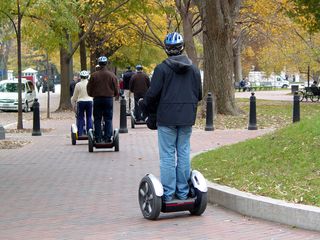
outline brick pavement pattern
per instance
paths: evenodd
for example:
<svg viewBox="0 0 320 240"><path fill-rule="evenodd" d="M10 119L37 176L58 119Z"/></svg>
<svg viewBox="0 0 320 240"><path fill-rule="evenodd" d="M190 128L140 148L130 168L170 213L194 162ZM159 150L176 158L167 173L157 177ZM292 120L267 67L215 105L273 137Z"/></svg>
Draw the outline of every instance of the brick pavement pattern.
<svg viewBox="0 0 320 240"><path fill-rule="evenodd" d="M50 132L44 133L39 137L25 136L33 140L31 144L15 150L0 150L0 240L44 240L57 239L61 240L78 239L92 240L121 239L255 239L320 239L320 233L314 232L243 216L216 205L209 205L202 217L191 216L186 212L160 214L160 218L156 221L145 220L142 216L138 202L138 185L142 177L147 173L151 172L159 177L159 167L156 131L147 130L146 126L140 125L133 129L129 128L129 133L120 135L120 152L100 149L95 149L93 153L88 153L87 141L78 141L76 146L71 146L70 133L70 127L74 120L70 112L70 118L42 120L41 124L42 128L55 128ZM267 130L250 131L240 130L206 132L202 130L194 130L192 138L192 152L194 153L227 144L233 143L264 134ZM116 101L115 105L114 128L119 126L119 105ZM32 128L32 121L27 121L24 126Z"/></svg>

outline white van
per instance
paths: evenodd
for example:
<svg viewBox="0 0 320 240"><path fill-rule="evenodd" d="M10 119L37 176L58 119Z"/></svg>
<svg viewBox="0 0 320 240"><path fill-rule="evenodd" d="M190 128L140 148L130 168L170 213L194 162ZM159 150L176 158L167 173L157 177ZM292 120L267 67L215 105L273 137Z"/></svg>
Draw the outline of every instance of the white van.
<svg viewBox="0 0 320 240"><path fill-rule="evenodd" d="M18 110L18 79L13 79L15 80L4 80L0 81L0 110ZM36 93L34 85L32 81L24 79L23 78L21 82L22 84L22 109L26 112L33 108L34 99L36 98Z"/></svg>

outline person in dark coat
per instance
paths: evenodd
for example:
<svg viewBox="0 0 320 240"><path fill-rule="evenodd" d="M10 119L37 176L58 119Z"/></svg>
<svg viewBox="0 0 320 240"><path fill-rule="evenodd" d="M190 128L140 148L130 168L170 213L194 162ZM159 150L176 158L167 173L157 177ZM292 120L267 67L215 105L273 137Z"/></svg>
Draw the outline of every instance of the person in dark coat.
<svg viewBox="0 0 320 240"><path fill-rule="evenodd" d="M110 72L106 67L107 61L107 57L103 56L98 58L98 62L101 68L100 70L93 73L90 78L87 85L87 91L89 96L93 97L93 112L94 120L95 136L96 142L106 141L107 143L112 142L113 129L112 125L113 113L113 97L117 97L119 93L118 87L117 78L114 73ZM101 122L103 117L104 121L104 134L102 137L101 126Z"/></svg>
<svg viewBox="0 0 320 240"><path fill-rule="evenodd" d="M77 77L75 75L74 77L71 81L69 85L70 95L70 97L72 97L74 93L75 86L78 82L79 81Z"/></svg>
<svg viewBox="0 0 320 240"><path fill-rule="evenodd" d="M188 182L190 178L190 140L192 127L195 123L198 102L202 99L202 92L201 77L199 69L193 65L190 59L186 56L182 54L184 47L183 37L179 33L175 32L167 35L164 42L166 52L169 57L160 64L156 66L151 81L151 85L147 92L143 101L138 101L146 115L156 114L156 124L158 131L158 141L160 160L160 172L161 180L164 190L164 201L169 201L176 197L183 200L188 198L189 194L189 187Z"/></svg>
<svg viewBox="0 0 320 240"><path fill-rule="evenodd" d="M124 72L122 77L123 81L123 89L124 95L127 101L127 112L130 111L131 107L131 101L130 86L130 82L132 75L136 72L132 71L132 70L130 66L128 66L126 72Z"/></svg>
<svg viewBox="0 0 320 240"><path fill-rule="evenodd" d="M144 74L142 65L137 65L136 68L136 73L132 75L130 82L130 91L134 93L135 106L134 110L134 114L136 121L143 121L142 117L142 113L138 104L139 99L144 98L145 95L147 91L150 86L150 81L149 77L145 72Z"/></svg>

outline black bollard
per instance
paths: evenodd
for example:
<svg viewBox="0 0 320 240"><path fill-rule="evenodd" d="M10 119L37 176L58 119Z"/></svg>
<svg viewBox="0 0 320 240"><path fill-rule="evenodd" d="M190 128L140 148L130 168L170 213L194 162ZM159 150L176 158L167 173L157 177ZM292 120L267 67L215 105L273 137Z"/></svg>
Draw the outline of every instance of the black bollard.
<svg viewBox="0 0 320 240"><path fill-rule="evenodd" d="M214 130L213 123L213 100L211 92L209 92L206 101L206 122L205 131L212 131Z"/></svg>
<svg viewBox="0 0 320 240"><path fill-rule="evenodd" d="M5 138L5 131L4 127L0 124L0 140L6 139Z"/></svg>
<svg viewBox="0 0 320 240"><path fill-rule="evenodd" d="M257 123L256 118L256 97L253 95L256 93L252 92L251 94L250 101L250 106L249 121L248 130L257 130L256 121Z"/></svg>
<svg viewBox="0 0 320 240"><path fill-rule="evenodd" d="M122 96L120 102L120 126L119 133L128 133L127 125L127 121L126 106L126 101L124 96Z"/></svg>
<svg viewBox="0 0 320 240"><path fill-rule="evenodd" d="M33 106L33 127L32 136L41 136L40 123L40 112L39 108L40 109L38 100L37 97L34 101Z"/></svg>
<svg viewBox="0 0 320 240"><path fill-rule="evenodd" d="M299 95L297 91L295 91L293 99L294 103L293 101L293 123L301 121L300 120L300 99Z"/></svg>
<svg viewBox="0 0 320 240"><path fill-rule="evenodd" d="M128 96L128 112L126 112L126 116L131 116L131 93L129 93ZM129 91L128 89L127 91Z"/></svg>

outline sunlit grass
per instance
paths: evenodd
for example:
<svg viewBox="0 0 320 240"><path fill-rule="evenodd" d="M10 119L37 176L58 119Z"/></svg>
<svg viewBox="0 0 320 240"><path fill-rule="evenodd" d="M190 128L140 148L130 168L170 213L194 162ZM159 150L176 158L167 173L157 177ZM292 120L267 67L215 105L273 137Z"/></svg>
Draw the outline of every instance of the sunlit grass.
<svg viewBox="0 0 320 240"><path fill-rule="evenodd" d="M284 121L276 127L287 125L287 126L268 135L255 139L229 146L222 147L216 150L205 153L195 157L192 162L193 168L197 169L203 173L208 180L221 184L234 187L238 189L260 195L286 200L292 202L297 202L312 205L320 206L320 104L301 104L301 122L293 124L291 124L291 108L290 104L276 104L269 101L259 101L259 115L267 118L263 121L259 121L265 127L272 127L279 121ZM247 126L243 121L242 128ZM242 109L246 109L245 105Z"/></svg>
<svg viewBox="0 0 320 240"><path fill-rule="evenodd" d="M257 120L257 125L259 129L268 128L280 128L288 125L292 123L292 116L293 106L292 102L282 101L257 100L256 104ZM239 107L244 113L237 116L230 116L218 114L214 120L214 125L215 129L245 129L248 127L249 115L249 99L237 99L237 103ZM315 115L320 113L320 103L311 103L300 102L300 115L301 119L309 118ZM200 113L199 115L200 117L197 119L196 126L200 128L204 128L205 124L205 117L202 118ZM199 112L201 113L201 110L204 108L199 108ZM206 116L202 111L203 115Z"/></svg>

